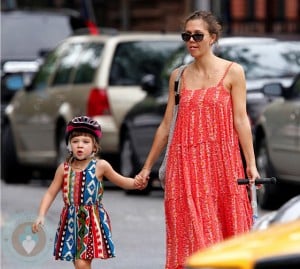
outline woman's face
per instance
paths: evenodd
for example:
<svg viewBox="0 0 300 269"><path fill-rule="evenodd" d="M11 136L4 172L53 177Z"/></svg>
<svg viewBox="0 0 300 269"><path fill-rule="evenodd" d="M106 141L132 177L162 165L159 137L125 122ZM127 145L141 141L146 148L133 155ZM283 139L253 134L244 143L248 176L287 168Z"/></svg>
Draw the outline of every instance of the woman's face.
<svg viewBox="0 0 300 269"><path fill-rule="evenodd" d="M202 56L209 52L210 52L211 45L213 44L214 40L213 36L208 32L207 28L207 24L201 19L195 19L187 22L185 27L185 31L184 32L191 35L196 34L202 34L204 38L200 41L196 41L191 37L186 43L187 48L191 55L195 58L201 57Z"/></svg>

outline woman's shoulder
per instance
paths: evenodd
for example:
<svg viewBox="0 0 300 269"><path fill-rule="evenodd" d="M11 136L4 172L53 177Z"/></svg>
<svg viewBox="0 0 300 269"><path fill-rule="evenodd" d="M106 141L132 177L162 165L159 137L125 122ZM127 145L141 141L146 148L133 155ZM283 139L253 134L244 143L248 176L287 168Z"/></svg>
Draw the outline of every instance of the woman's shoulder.
<svg viewBox="0 0 300 269"><path fill-rule="evenodd" d="M225 69L229 69L229 71L238 72L236 73L243 72L243 67L238 63L234 61L229 61L229 60L218 57L217 57L219 62L216 64L223 65L224 70Z"/></svg>

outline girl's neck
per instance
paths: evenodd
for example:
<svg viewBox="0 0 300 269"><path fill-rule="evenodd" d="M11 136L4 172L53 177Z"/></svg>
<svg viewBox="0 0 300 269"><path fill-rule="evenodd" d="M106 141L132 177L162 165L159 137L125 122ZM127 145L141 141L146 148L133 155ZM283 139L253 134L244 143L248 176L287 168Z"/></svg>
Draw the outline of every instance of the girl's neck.
<svg viewBox="0 0 300 269"><path fill-rule="evenodd" d="M78 170L84 170L88 164L92 159L92 157L84 158L86 159L79 160L74 157L71 163L72 168Z"/></svg>

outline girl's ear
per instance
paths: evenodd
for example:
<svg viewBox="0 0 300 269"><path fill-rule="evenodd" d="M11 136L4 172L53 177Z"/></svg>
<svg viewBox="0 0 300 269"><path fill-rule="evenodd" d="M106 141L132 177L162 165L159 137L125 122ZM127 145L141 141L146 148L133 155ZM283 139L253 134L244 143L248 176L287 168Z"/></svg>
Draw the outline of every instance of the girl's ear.
<svg viewBox="0 0 300 269"><path fill-rule="evenodd" d="M71 150L71 146L70 143L68 143L67 148L69 152L73 151Z"/></svg>
<svg viewBox="0 0 300 269"><path fill-rule="evenodd" d="M93 153L96 153L97 151L97 147L94 143Z"/></svg>

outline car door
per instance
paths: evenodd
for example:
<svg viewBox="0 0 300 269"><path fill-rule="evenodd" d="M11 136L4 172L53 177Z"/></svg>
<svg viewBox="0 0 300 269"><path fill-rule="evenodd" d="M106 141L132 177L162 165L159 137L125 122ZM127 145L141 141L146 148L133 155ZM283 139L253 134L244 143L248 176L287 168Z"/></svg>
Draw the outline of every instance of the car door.
<svg viewBox="0 0 300 269"><path fill-rule="evenodd" d="M44 150L51 141L49 141L49 135L45 135L44 130L45 124L48 124L48 130L50 126L48 119L43 112L47 106L48 100L48 96L47 89L49 85L49 82L55 71L57 60L64 51L64 46L61 46L56 50L50 53L41 67L33 79L32 84L24 90L14 99L13 106L14 112L12 120L12 125L15 135L17 136L16 143L18 154L23 161L30 163L32 159L39 160L43 162L45 158L52 158Z"/></svg>
<svg viewBox="0 0 300 269"><path fill-rule="evenodd" d="M272 125L269 147L271 151L270 155L272 162L278 173L282 178L292 180L299 180L300 174L300 98L300 75L298 78L290 89L289 88L288 97L283 101L277 103L269 113L266 113L270 125Z"/></svg>

